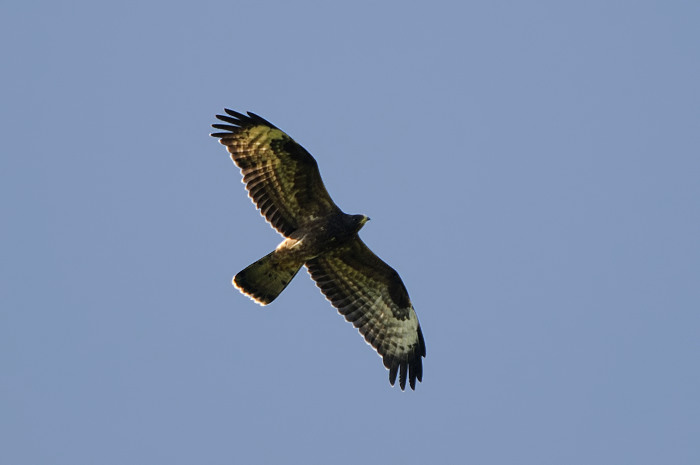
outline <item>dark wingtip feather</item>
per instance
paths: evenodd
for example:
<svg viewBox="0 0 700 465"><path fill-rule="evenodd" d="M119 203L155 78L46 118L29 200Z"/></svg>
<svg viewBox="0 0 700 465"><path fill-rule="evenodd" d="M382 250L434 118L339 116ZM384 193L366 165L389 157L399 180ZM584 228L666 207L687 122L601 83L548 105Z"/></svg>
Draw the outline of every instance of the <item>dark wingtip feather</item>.
<svg viewBox="0 0 700 465"><path fill-rule="evenodd" d="M417 332L418 332L419 346L419 355L423 357L426 357L426 348L422 332L420 325L418 325Z"/></svg>
<svg viewBox="0 0 700 465"><path fill-rule="evenodd" d="M271 128L278 129L278 128L268 121L254 113L248 111L246 115L227 108L223 109L227 115L216 115L216 118L222 121L232 124L237 128L241 128L249 126L265 125Z"/></svg>
<svg viewBox="0 0 700 465"><path fill-rule="evenodd" d="M239 120L244 120L248 118L244 115L233 110L226 108L224 108L224 111L229 115Z"/></svg>
<svg viewBox="0 0 700 465"><path fill-rule="evenodd" d="M399 364L393 360L392 360L390 365L389 372L389 380L391 385L394 387L398 372Z"/></svg>
<svg viewBox="0 0 700 465"><path fill-rule="evenodd" d="M240 129L236 126L225 124L212 124L213 128L231 132L236 131L234 130Z"/></svg>
<svg viewBox="0 0 700 465"><path fill-rule="evenodd" d="M405 390L407 375L408 368L408 364L404 359L400 364L400 372L399 376L400 386L401 390Z"/></svg>
<svg viewBox="0 0 700 465"><path fill-rule="evenodd" d="M410 374L410 383L411 389L415 390L416 380L420 382L422 381L422 360L419 351L421 350L419 346L414 346L411 364L409 368Z"/></svg>
<svg viewBox="0 0 700 465"><path fill-rule="evenodd" d="M416 361L414 368L414 374L418 381L422 382L423 369L422 362L422 361L419 357Z"/></svg>
<svg viewBox="0 0 700 465"><path fill-rule="evenodd" d="M251 112L247 112L248 115L250 120L255 122L258 124L263 124L275 129L279 129L277 127L265 119L256 114Z"/></svg>
<svg viewBox="0 0 700 465"><path fill-rule="evenodd" d="M414 345L410 351L400 358L387 354L383 357L383 364L389 371L389 382L394 387L397 377L399 378L399 387L405 391L407 379L412 390L415 390L417 382L422 382L423 370L422 360L421 356L424 356L425 352L424 344L422 344L422 336L416 345Z"/></svg>
<svg viewBox="0 0 700 465"><path fill-rule="evenodd" d="M238 119L223 115L216 115L216 118L222 121L236 125L240 124Z"/></svg>
<svg viewBox="0 0 700 465"><path fill-rule="evenodd" d="M241 113L225 108L224 110L226 115L219 114L215 115L217 119L229 124L225 124L217 123L212 125L213 128L225 131L227 132L220 132L212 133L209 135L220 139L224 137L232 135L245 128L258 125L265 125L272 128L276 127L262 118L254 114L249 112L247 116Z"/></svg>

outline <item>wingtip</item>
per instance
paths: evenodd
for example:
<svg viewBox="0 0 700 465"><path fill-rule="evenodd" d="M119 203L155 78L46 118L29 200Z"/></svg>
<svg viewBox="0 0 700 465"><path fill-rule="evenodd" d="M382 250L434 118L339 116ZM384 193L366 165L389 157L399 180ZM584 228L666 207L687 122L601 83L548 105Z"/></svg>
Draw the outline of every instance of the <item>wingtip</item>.
<svg viewBox="0 0 700 465"><path fill-rule="evenodd" d="M229 123L233 125L234 130L248 126L261 125L265 125L271 128L278 129L277 127L265 119L254 113L249 111L245 114L232 110L228 108L224 108L225 115L217 114L216 118L222 121Z"/></svg>

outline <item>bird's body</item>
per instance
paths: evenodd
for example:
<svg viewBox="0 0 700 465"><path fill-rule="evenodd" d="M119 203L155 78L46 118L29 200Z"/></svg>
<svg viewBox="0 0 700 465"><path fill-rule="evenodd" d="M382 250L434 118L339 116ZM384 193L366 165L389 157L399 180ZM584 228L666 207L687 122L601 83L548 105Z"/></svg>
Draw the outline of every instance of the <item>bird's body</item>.
<svg viewBox="0 0 700 465"><path fill-rule="evenodd" d="M304 264L337 248L346 245L349 240L356 236L358 231L366 222L368 218L362 215L348 215L340 211L328 218L318 218L304 224L293 232L272 252L240 272L233 279L234 286L260 304L266 305L272 302L285 288Z"/></svg>
<svg viewBox="0 0 700 465"><path fill-rule="evenodd" d="M368 220L367 216L346 214L336 206L325 189L315 160L305 149L272 124L252 113L245 115L226 109L227 115L217 115L218 119L227 123L212 126L225 132L212 134L228 149L235 164L241 169L244 182L251 198L266 219L285 239L276 249L243 270L234 277L233 284L242 292L262 305L267 305L279 295L304 265L323 293L347 320L351 322L382 357L393 386L398 373L402 391L408 378L411 388L415 389L415 382L422 380L422 359L425 355L425 345L419 323L407 292L397 272L376 256L359 238L358 232Z"/></svg>

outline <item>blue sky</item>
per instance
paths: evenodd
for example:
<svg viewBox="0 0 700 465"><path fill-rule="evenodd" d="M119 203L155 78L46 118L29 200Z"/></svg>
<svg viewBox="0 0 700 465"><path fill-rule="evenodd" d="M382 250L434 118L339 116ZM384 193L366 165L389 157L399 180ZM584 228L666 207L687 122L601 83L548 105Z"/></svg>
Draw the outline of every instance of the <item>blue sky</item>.
<svg viewBox="0 0 700 465"><path fill-rule="evenodd" d="M273 2L11 2L0 7L0 46L3 55L0 209L3 239L0 266L0 463L15 464L369 463L616 464L700 464L700 337L700 3L687 1L507 2ZM341 209L373 218L360 234L366 244L401 273L420 318L427 345L424 380L413 393L391 388L380 359L301 272L275 303L261 309L229 284L233 274L273 249L281 239L255 211L226 152L208 133L223 107L256 112L289 133L316 157L328 190Z"/></svg>

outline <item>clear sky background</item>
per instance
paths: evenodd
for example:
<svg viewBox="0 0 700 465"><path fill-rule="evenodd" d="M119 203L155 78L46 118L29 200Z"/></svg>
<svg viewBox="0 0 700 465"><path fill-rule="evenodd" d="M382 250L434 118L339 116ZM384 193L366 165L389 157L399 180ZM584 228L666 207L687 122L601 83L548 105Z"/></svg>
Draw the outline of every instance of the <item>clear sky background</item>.
<svg viewBox="0 0 700 465"><path fill-rule="evenodd" d="M0 463L9 465L473 463L478 464L700 464L700 3L696 1L372 2L228 2L4 2L0 10L2 156L0 160ZM223 107L256 112L289 133L316 157L329 192L341 209L373 218L360 234L366 243L401 274L419 315L427 345L424 380L413 393L391 388L380 359L301 272L275 303L262 309L230 286L231 276L275 247L281 238L257 214L226 151L207 133Z"/></svg>

